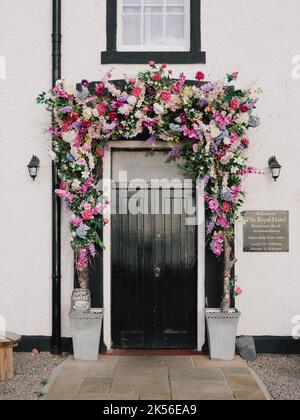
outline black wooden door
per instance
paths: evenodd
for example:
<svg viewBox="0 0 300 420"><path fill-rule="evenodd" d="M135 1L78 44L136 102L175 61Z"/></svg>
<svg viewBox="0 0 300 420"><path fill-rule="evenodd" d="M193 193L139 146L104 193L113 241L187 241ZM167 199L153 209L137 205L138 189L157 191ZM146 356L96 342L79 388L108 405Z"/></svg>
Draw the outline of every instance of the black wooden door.
<svg viewBox="0 0 300 420"><path fill-rule="evenodd" d="M163 214L162 205L156 214L117 214L112 217L112 340L114 348L196 348L197 334L197 227L186 225L186 214L179 214L178 208L184 203L173 190L169 196L163 200L164 190L155 191L155 198L159 197L160 202L170 206L170 214ZM153 200L153 189L147 189L148 198ZM118 209L118 198L116 199Z"/></svg>

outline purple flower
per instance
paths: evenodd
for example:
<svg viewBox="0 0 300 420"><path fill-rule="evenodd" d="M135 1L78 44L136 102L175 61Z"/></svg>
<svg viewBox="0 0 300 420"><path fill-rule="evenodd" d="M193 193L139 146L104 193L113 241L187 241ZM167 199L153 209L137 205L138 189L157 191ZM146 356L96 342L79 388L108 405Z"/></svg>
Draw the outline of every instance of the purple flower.
<svg viewBox="0 0 300 420"><path fill-rule="evenodd" d="M60 112L64 114L71 113L73 109L71 106L65 106L64 108L63 106L60 110Z"/></svg>
<svg viewBox="0 0 300 420"><path fill-rule="evenodd" d="M81 85L85 87L88 87L89 85L89 81L85 79L84 79L81 81Z"/></svg>
<svg viewBox="0 0 300 420"><path fill-rule="evenodd" d="M214 144L213 143L210 147L210 149L211 153L215 155L218 154L218 149L216 145Z"/></svg>
<svg viewBox="0 0 300 420"><path fill-rule="evenodd" d="M151 145L155 144L157 140L157 137L153 135L147 139L146 144Z"/></svg>
<svg viewBox="0 0 300 420"><path fill-rule="evenodd" d="M209 83L205 83L204 86L203 84L201 88L203 92L208 93L212 90L214 89L214 87L212 83L208 82Z"/></svg>
<svg viewBox="0 0 300 420"><path fill-rule="evenodd" d="M206 175L207 176L204 176L203 180L204 188L207 186L210 179L210 176Z"/></svg>
<svg viewBox="0 0 300 420"><path fill-rule="evenodd" d="M146 90L146 91L149 96L153 96L155 93L155 88L152 86L148 86Z"/></svg>
<svg viewBox="0 0 300 420"><path fill-rule="evenodd" d="M93 242L92 241L89 245L89 251L91 255L91 256L95 258L96 254L96 251L95 246Z"/></svg>
<svg viewBox="0 0 300 420"><path fill-rule="evenodd" d="M205 99L200 100L199 102L199 106L202 107L207 107L208 103L209 103L208 99L205 98Z"/></svg>
<svg viewBox="0 0 300 420"><path fill-rule="evenodd" d="M173 158L177 157L180 153L180 149L177 147L173 147L175 148L172 148L170 152L168 154L168 158Z"/></svg>
<svg viewBox="0 0 300 420"><path fill-rule="evenodd" d="M215 221L213 218L209 223L207 227L207 232L208 234L212 233L213 229L214 231L215 225Z"/></svg>

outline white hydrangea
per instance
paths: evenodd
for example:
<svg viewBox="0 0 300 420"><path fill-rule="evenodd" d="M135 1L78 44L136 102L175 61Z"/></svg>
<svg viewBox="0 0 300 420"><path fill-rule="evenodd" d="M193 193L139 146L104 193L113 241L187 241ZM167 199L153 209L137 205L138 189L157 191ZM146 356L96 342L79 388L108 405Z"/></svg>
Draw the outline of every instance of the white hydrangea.
<svg viewBox="0 0 300 420"><path fill-rule="evenodd" d="M71 130L71 131L66 132L62 134L62 137L64 141L71 144L75 142L77 136L77 132L75 130Z"/></svg>

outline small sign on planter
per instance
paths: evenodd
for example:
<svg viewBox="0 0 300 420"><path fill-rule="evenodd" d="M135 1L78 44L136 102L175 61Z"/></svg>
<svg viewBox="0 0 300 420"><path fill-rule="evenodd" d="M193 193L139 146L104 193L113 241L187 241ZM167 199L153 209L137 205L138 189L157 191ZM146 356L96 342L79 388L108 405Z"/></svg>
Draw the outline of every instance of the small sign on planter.
<svg viewBox="0 0 300 420"><path fill-rule="evenodd" d="M71 300L71 311L88 312L90 312L91 306L91 294L89 289L74 289Z"/></svg>

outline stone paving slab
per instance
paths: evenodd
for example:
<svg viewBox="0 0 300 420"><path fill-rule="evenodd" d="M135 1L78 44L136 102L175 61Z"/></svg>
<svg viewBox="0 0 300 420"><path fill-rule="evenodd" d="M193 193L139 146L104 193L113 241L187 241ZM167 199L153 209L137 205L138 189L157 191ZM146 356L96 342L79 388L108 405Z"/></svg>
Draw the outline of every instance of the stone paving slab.
<svg viewBox="0 0 300 420"><path fill-rule="evenodd" d="M46 400L146 400L150 401L185 400L267 400L266 396L258 384L252 373L241 359L237 358L231 362L210 361L206 356L100 356L98 361L94 362L75 361L73 357L69 357L59 370L50 386Z"/></svg>

